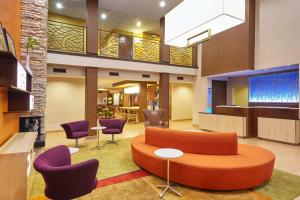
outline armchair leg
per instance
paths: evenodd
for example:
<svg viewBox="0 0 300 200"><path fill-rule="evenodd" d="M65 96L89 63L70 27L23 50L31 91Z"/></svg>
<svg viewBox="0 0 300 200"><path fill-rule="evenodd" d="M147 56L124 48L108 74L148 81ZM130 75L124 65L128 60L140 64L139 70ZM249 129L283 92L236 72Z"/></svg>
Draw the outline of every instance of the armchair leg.
<svg viewBox="0 0 300 200"><path fill-rule="evenodd" d="M76 139L75 142L75 146L78 147L78 139Z"/></svg>

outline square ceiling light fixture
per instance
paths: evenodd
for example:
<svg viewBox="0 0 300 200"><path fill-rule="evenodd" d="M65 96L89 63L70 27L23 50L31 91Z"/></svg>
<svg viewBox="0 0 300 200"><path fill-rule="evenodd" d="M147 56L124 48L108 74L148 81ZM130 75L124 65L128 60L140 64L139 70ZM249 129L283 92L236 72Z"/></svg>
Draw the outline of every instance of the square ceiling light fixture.
<svg viewBox="0 0 300 200"><path fill-rule="evenodd" d="M211 36L236 26L245 22L245 0L185 0L165 15L165 42L167 45L171 45L180 47L184 47L193 45L208 40Z"/></svg>

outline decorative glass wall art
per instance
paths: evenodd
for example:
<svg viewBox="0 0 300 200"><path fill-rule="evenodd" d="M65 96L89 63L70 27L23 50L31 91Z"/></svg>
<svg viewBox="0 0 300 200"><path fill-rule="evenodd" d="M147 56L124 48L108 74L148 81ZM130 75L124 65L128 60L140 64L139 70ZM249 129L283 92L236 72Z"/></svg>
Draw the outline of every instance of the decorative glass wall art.
<svg viewBox="0 0 300 200"><path fill-rule="evenodd" d="M249 82L249 102L253 102L280 103L295 103L299 102L299 71L293 71L289 72L274 74L265 75L250 77Z"/></svg>
<svg viewBox="0 0 300 200"><path fill-rule="evenodd" d="M206 112L208 113L212 113L212 88L208 88L208 94L207 105Z"/></svg>

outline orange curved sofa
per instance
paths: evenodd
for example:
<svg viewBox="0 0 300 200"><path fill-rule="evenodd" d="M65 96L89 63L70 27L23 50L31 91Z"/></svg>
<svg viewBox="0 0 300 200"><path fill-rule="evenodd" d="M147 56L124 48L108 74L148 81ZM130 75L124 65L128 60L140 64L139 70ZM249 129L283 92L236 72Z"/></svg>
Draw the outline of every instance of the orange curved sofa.
<svg viewBox="0 0 300 200"><path fill-rule="evenodd" d="M131 145L133 160L140 166L149 172L160 177L166 178L166 162L162 159L154 155L155 150L161 148L175 148L183 151L184 155L182 157L170 160L170 180L185 185L202 189L217 190L237 190L253 188L265 183L270 180L274 167L275 157L273 153L263 148L245 144L238 144L236 133L217 133L207 132L185 131L147 127L144 135L141 135L134 138Z"/></svg>

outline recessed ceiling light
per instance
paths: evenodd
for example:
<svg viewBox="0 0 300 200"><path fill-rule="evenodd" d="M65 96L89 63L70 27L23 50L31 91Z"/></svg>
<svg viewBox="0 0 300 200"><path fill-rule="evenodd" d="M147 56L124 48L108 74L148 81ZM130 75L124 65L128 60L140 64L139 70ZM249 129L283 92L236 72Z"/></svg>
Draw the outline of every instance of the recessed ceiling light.
<svg viewBox="0 0 300 200"><path fill-rule="evenodd" d="M103 20L107 19L107 15L104 13L101 14L101 19L103 19Z"/></svg>
<svg viewBox="0 0 300 200"><path fill-rule="evenodd" d="M141 21L137 21L136 24L137 27L140 27L141 25Z"/></svg>
<svg viewBox="0 0 300 200"><path fill-rule="evenodd" d="M59 2L58 2L55 4L57 9L62 9L63 8L63 4Z"/></svg>
<svg viewBox="0 0 300 200"><path fill-rule="evenodd" d="M163 0L161 0L159 4L160 7L162 8L166 6L166 2Z"/></svg>

